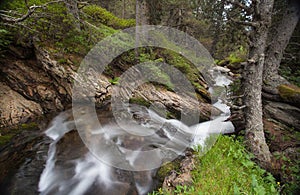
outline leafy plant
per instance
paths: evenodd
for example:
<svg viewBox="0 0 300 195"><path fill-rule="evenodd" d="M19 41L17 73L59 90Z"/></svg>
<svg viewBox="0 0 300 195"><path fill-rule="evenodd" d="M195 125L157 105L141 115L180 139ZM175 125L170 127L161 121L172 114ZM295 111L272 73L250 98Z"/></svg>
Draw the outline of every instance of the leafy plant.
<svg viewBox="0 0 300 195"><path fill-rule="evenodd" d="M113 85L117 85L120 78L121 77L113 77L115 78L109 79L109 82Z"/></svg>

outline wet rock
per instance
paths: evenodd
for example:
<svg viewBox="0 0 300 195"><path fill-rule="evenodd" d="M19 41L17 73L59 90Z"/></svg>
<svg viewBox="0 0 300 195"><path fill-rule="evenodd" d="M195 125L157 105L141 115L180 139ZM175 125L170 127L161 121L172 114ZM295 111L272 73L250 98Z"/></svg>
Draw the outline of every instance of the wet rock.
<svg viewBox="0 0 300 195"><path fill-rule="evenodd" d="M166 113L169 117L174 118L181 119L186 122L187 125L192 125L201 121L205 121L209 120L213 116L220 115L221 111L210 104L205 102L200 102L195 98L193 98L188 95L180 95L176 93L171 91L167 91L167 90L161 87L156 87L151 84L144 84L136 89L137 90L130 88L125 88L127 87L121 89L120 96L125 99L130 99L132 95L135 99L142 99L138 102L148 102L147 105L153 105L153 107L158 107L154 105L160 105L160 108L165 108ZM198 116L198 118L193 118L193 116Z"/></svg>
<svg viewBox="0 0 300 195"><path fill-rule="evenodd" d="M0 170L1 168L0 177L0 193L4 195L9 194L37 194L37 188L40 176L44 166L43 166L46 160L49 142L49 139L42 135L38 131L37 126L29 131L24 131L19 134L12 139L9 143L0 149Z"/></svg>

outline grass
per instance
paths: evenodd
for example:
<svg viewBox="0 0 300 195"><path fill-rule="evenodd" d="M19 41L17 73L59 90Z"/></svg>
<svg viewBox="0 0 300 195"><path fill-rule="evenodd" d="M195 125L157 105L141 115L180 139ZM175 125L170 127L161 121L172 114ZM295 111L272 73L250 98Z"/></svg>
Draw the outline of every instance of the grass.
<svg viewBox="0 0 300 195"><path fill-rule="evenodd" d="M279 194L277 191L278 185L272 175L259 167L251 159L251 155L246 151L242 142L231 137L225 136L220 136L214 146L203 156L198 156L197 159L196 168L193 172L193 186L177 186L173 193L174 194L218 194L223 195L232 194L236 195L243 194L259 195L268 194ZM152 193L152 195L169 194L162 189Z"/></svg>

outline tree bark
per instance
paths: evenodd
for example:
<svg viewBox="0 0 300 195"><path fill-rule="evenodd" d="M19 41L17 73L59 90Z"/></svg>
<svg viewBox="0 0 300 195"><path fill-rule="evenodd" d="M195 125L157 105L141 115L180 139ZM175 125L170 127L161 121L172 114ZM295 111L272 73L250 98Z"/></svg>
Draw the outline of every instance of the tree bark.
<svg viewBox="0 0 300 195"><path fill-rule="evenodd" d="M264 82L265 85L277 88L277 85L282 84L286 82L283 78L279 76L278 71L283 55L283 53L288 44L294 30L299 20L300 13L300 9L299 5L298 0L288 0L288 6L283 16L276 29L276 33L268 47L266 59L265 60L263 76Z"/></svg>
<svg viewBox="0 0 300 195"><path fill-rule="evenodd" d="M80 22L79 11L78 7L77 2L76 0L64 0L66 6L70 14L72 14L76 21L74 23L75 27L79 30L80 30Z"/></svg>
<svg viewBox="0 0 300 195"><path fill-rule="evenodd" d="M146 0L136 0L136 25L138 26L145 25L149 24L149 10L148 5Z"/></svg>
<svg viewBox="0 0 300 195"><path fill-rule="evenodd" d="M249 58L248 63L245 67L243 73L244 103L246 105L245 112L245 119L246 141L247 145L250 150L255 156L259 163L262 167L268 169L270 164L271 158L271 154L265 140L262 116L262 84L263 68L265 57L265 51L267 44L267 40L268 32L271 22L272 11L274 0L270 0L266 1L253 1L254 10L255 12L253 16L253 22L257 23L258 25L252 27L253 29L252 34L250 38L251 42L249 53Z"/></svg>
<svg viewBox="0 0 300 195"><path fill-rule="evenodd" d="M144 29L143 25L148 25L149 23L149 10L148 5L146 0L136 0L136 34L135 41L136 47L135 49L136 57L139 57L138 48L140 45L140 41L142 38L146 38L148 36L145 29Z"/></svg>
<svg viewBox="0 0 300 195"><path fill-rule="evenodd" d="M218 6L217 15L215 20L213 24L213 26L214 32L212 45L211 50L212 55L215 59L217 50L217 45L220 39L220 35L222 30L223 14L225 7L225 1L220 1Z"/></svg>
<svg viewBox="0 0 300 195"><path fill-rule="evenodd" d="M126 5L126 4L125 0L122 0L123 4L122 11L122 18L125 19Z"/></svg>

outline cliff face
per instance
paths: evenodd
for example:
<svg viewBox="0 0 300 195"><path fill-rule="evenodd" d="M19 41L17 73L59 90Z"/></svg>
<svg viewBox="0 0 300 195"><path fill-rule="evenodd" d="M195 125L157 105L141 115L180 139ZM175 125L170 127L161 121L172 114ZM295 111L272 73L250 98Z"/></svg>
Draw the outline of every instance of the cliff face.
<svg viewBox="0 0 300 195"><path fill-rule="evenodd" d="M0 107L1 113L0 126L9 126L27 122L36 118L46 113L56 111L63 110L65 105L70 101L70 96L71 82L68 78L69 71L58 65L57 62L51 60L47 54L47 52L36 48L11 47L10 51L4 58L0 60L1 64L0 72L1 72L1 93L0 98L2 102Z"/></svg>
<svg viewBox="0 0 300 195"><path fill-rule="evenodd" d="M76 72L77 67L68 59L68 63L62 64L55 60L45 48L39 47L35 45L30 47L11 46L4 58L0 59L0 72L1 76L0 83L0 114L0 127L6 127L29 122L34 121L45 114L58 112L66 109L72 103L72 85L77 73ZM141 100L150 105L153 103L158 104L166 108L169 116L179 118L181 112L188 108L196 112L200 110L200 121L210 120L211 112L220 113L220 111L206 102L201 102L199 104L187 96L182 97L173 92L160 87L156 87L152 84L148 84L143 87L136 89L131 100ZM96 90L96 103L102 104L104 100L109 100L113 86L105 76L99 76L98 82L95 86ZM132 103L141 103L134 101ZM133 91L130 88L130 93ZM203 91L208 94L206 90ZM126 94L126 88L124 93Z"/></svg>

